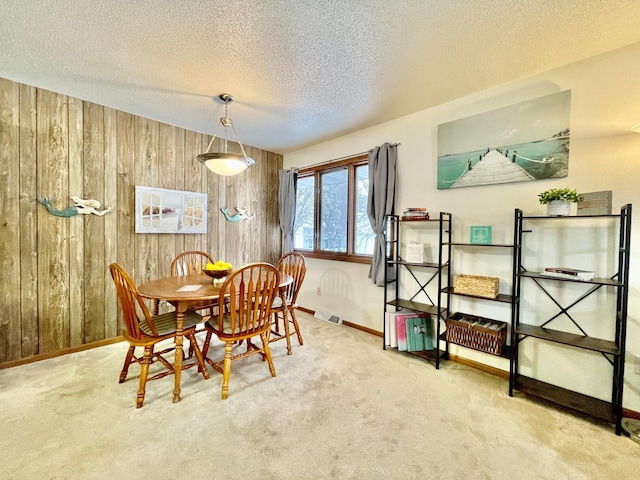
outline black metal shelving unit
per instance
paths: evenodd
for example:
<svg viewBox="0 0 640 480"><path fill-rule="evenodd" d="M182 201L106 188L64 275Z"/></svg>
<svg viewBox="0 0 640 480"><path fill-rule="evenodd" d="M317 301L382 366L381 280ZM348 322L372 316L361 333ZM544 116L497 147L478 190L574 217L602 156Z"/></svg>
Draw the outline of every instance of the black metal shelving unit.
<svg viewBox="0 0 640 480"><path fill-rule="evenodd" d="M515 276L514 271L512 271L511 293L500 293L497 297L493 298L482 297L454 291L452 278L455 268L449 260L450 267L448 271L447 286L442 289L442 293L446 294L446 303L444 309L445 319L454 314L451 310L452 296L457 296L477 299L483 301L504 303L509 304L510 310L510 321L513 326L515 311L520 298L514 292ZM514 244L493 244L483 244L456 242L451 242L446 244L450 250L458 248L473 251L486 251L492 249L509 251L514 249ZM504 348L499 356L505 358L510 359L512 350L508 343ZM446 355L448 356L450 343L446 342ZM441 340L445 340L444 335Z"/></svg>
<svg viewBox="0 0 640 480"><path fill-rule="evenodd" d="M510 367L509 395L513 396L514 389L615 424L615 430L618 435L624 432L622 425L623 412L622 408L624 376L625 344L626 340L629 267L630 260L629 256L631 228L631 203L621 207L620 214L606 215L552 217L524 216L520 209L515 209L514 228L515 245L514 266L516 277L514 294L520 296L522 281L532 281L560 309L557 314L534 325L520 322L520 308L516 309L511 336L512 352ZM587 219L593 222L593 228L598 228L598 220L619 220L616 272L608 278L594 278L590 280L578 280L550 277L528 270L523 264L523 234L535 234L535 224L541 220L558 222L558 228L563 228L564 222L573 222ZM612 393L610 402L592 397L522 375L518 372L520 343L530 337L559 344L600 353L612 366ZM602 288L614 288L616 292L615 334L613 339L594 338L588 335L580 325L578 315L568 310ZM562 282L579 283L585 286L584 292L566 307L549 291L548 282ZM548 324L561 317L567 317L581 333L577 334L549 328Z"/></svg>
<svg viewBox="0 0 640 480"><path fill-rule="evenodd" d="M451 213L441 212L437 218L426 220L403 220L397 215L387 215L386 220L385 238L386 244L386 258L384 300L384 314L391 307L396 311L403 309L419 312L429 313L435 320L435 328L434 349L425 351L405 352L433 362L438 370L443 353L439 347L439 339L444 318L441 306L440 293L442 289L442 271L448 267L449 256L443 252L443 245L451 241ZM413 263L405 261L400 254L401 229L404 224L422 228L430 228L438 232L438 262ZM400 298L400 272L401 268L410 274L417 286L415 292L408 298ZM386 349L386 323L383 316L383 348ZM427 292L427 286L438 283L434 293ZM418 271L428 272L426 280L419 278ZM394 272L391 279L389 272Z"/></svg>

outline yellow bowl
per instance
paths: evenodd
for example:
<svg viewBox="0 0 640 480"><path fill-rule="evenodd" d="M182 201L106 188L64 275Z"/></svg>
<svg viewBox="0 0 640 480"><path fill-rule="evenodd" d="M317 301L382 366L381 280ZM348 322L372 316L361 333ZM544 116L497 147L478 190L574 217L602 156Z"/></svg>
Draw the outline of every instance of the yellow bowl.
<svg viewBox="0 0 640 480"><path fill-rule="evenodd" d="M213 270L203 269L203 272L207 275L213 278L218 279L224 278L228 276L231 272L231 270L230 269L222 270Z"/></svg>

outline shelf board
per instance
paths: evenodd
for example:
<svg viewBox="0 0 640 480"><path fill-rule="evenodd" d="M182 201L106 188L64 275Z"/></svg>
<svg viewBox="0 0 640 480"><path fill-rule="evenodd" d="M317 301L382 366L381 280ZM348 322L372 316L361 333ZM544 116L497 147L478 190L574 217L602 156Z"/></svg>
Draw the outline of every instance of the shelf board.
<svg viewBox="0 0 640 480"><path fill-rule="evenodd" d="M566 281L574 283L592 284L612 286L621 286L620 282L606 278L594 278L590 280L583 280L560 277L551 276L545 275L540 272L527 272L519 272L517 275L521 277L532 278L556 281Z"/></svg>
<svg viewBox="0 0 640 480"><path fill-rule="evenodd" d="M453 242L443 242L443 245L457 246L474 247L493 247L508 248L512 248L515 246L512 244L477 244L473 243Z"/></svg>
<svg viewBox="0 0 640 480"><path fill-rule="evenodd" d="M429 350L417 351L400 351L395 347L387 347L387 350L391 350L396 352L410 355L415 356L421 358L430 362L434 362L435 364L436 358L436 349ZM441 360L444 352L441 351Z"/></svg>
<svg viewBox="0 0 640 480"><path fill-rule="evenodd" d="M556 216L522 216L522 219L533 220L558 220L577 219L600 218L613 218L620 217L620 214L603 214L599 215L578 215Z"/></svg>
<svg viewBox="0 0 640 480"><path fill-rule="evenodd" d="M401 299L396 299L387 302L387 305L411 310L421 312L429 313L434 315L438 315L437 307L433 305ZM440 312L441 314L446 310L443 308L441 308Z"/></svg>
<svg viewBox="0 0 640 480"><path fill-rule="evenodd" d="M513 295L504 294L500 294L495 298L484 297L480 296L472 295L456 292L455 292L453 287L449 286L442 289L442 293L451 294L473 298L481 299L491 301L506 303L512 303L513 299Z"/></svg>
<svg viewBox="0 0 640 480"><path fill-rule="evenodd" d="M416 219L402 219L397 220L401 223L405 223L420 222L438 222L441 220L438 218L432 218L426 219L422 218Z"/></svg>
<svg viewBox="0 0 640 480"><path fill-rule="evenodd" d="M620 351L615 342L586 336L573 334L561 331L520 323L516 329L516 333L522 335L529 336L558 343L588 350L615 355L620 355Z"/></svg>
<svg viewBox="0 0 640 480"><path fill-rule="evenodd" d="M522 393L535 396L556 404L612 423L617 422L612 404L609 402L575 392L528 377L517 374L515 378L515 388Z"/></svg>
<svg viewBox="0 0 640 480"><path fill-rule="evenodd" d="M387 262L388 265L403 265L409 267L420 267L439 268L442 266L437 263L427 262L418 263L416 262L408 262L403 260L399 260L395 261L392 260Z"/></svg>

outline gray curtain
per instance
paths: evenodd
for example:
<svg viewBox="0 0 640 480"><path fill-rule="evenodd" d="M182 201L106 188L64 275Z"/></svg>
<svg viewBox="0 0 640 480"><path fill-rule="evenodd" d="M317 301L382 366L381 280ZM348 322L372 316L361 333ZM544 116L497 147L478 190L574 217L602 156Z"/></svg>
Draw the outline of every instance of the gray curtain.
<svg viewBox="0 0 640 480"><path fill-rule="evenodd" d="M375 148L369 152L368 160L369 174L369 187L367 209L368 216L373 230L376 235L373 254L369 274L369 278L376 286L384 286L386 263L385 216L393 213L394 207L397 149L397 144L386 143L381 146Z"/></svg>
<svg viewBox="0 0 640 480"><path fill-rule="evenodd" d="M283 236L282 249L282 255L294 250L293 237L293 229L295 220L296 204L296 193L298 168L291 168L290 170L279 170L279 188L278 192L279 210L279 221Z"/></svg>

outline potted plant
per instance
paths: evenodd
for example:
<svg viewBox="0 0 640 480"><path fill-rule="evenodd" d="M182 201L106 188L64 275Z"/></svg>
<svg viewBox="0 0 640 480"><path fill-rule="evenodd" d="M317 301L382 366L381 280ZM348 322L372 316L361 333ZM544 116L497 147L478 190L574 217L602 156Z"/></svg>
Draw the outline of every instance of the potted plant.
<svg viewBox="0 0 640 480"><path fill-rule="evenodd" d="M570 212L570 204L579 202L582 198L578 193L576 189L571 189L567 187L559 188L550 189L539 194L538 195L540 204L547 205L547 215L552 216L567 216Z"/></svg>

